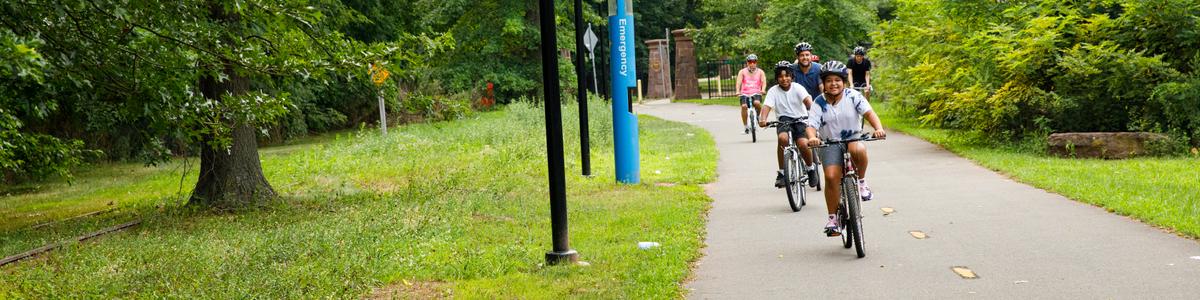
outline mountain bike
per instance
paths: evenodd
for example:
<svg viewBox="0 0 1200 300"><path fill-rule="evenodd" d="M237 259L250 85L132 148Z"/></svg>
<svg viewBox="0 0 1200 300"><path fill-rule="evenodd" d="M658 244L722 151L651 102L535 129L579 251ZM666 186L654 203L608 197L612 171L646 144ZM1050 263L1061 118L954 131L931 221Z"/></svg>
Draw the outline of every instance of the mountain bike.
<svg viewBox="0 0 1200 300"><path fill-rule="evenodd" d="M758 113L753 102L756 100L761 101L762 96L758 95L749 96L741 95L738 97L742 104L747 106L747 115L745 126L745 130L751 135L752 143L756 142L756 132L757 130L755 124L758 124Z"/></svg>
<svg viewBox="0 0 1200 300"><path fill-rule="evenodd" d="M848 149L843 155L844 167L841 188L841 194L837 214L841 227L839 228L844 248L850 249L853 244L856 250L857 257L861 258L865 257L865 249L864 244L861 205L862 200L859 194L858 177ZM871 137L867 133L856 138L839 141L826 141L812 149L818 149L833 146L847 147L851 142L883 140Z"/></svg>
<svg viewBox="0 0 1200 300"><path fill-rule="evenodd" d="M804 166L801 156L800 150L795 143L795 139L791 134L791 130L785 130L788 136L788 144L784 149L785 191L787 194L789 204L793 212L799 212L806 203L806 191L803 186L809 184L810 180L820 180L817 178L809 178ZM776 121L768 122L768 127L775 127L799 125L803 125L806 118L786 122Z"/></svg>

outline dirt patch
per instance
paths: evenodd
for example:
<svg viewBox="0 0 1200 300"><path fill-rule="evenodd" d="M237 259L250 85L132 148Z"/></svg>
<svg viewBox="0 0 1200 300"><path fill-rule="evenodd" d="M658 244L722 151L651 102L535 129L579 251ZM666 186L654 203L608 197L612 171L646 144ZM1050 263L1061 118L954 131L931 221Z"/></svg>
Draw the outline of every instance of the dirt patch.
<svg viewBox="0 0 1200 300"><path fill-rule="evenodd" d="M515 220L511 217L505 216L501 216L489 215L477 213L473 213L472 216L473 219L485 222L514 222Z"/></svg>
<svg viewBox="0 0 1200 300"><path fill-rule="evenodd" d="M374 289L365 299L377 300L384 299L449 299L453 298L453 294L449 284L445 282L435 281L415 281L401 280L403 281L386 286Z"/></svg>

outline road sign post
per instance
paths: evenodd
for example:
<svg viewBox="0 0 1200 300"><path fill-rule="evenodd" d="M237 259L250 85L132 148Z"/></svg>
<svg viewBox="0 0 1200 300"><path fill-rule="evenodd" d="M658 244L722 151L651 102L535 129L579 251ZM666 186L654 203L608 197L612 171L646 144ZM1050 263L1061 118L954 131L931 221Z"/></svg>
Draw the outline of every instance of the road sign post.
<svg viewBox="0 0 1200 300"><path fill-rule="evenodd" d="M369 74L373 83L377 86L376 93L377 91L378 104L380 115L380 127L383 135L387 135L387 126L386 107L384 98L382 92L379 88L385 83L390 74L387 70L383 68L381 64L374 63L369 65Z"/></svg>
<svg viewBox="0 0 1200 300"><path fill-rule="evenodd" d="M583 72L584 66L584 58L582 53L586 43L586 34L581 33L583 28L582 17L582 0L574 0L574 18L576 33L576 54L575 65L577 81L577 97L579 113L580 144L581 166L581 174L584 176L591 176L590 150L588 122L588 109L587 92L583 84L585 76ZM588 51L591 52L592 47L588 46ZM589 26L587 33L591 33Z"/></svg>
<svg viewBox="0 0 1200 300"><path fill-rule="evenodd" d="M588 55L592 65L591 71L593 79L592 83L593 87L593 91L599 94L598 89L598 82L596 79L596 73L595 62L594 49L598 41L598 37L594 33L592 29L592 24L588 22L588 26L584 38L584 42L588 49Z"/></svg>

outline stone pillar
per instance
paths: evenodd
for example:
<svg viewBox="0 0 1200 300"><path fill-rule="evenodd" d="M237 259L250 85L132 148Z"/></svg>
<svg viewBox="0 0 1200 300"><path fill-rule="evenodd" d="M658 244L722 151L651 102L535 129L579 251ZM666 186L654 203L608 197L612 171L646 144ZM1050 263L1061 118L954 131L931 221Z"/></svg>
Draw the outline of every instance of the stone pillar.
<svg viewBox="0 0 1200 300"><path fill-rule="evenodd" d="M648 58L649 66L647 74L647 87L646 96L651 99L661 99L670 98L672 93L672 78L670 72L669 42L665 39L657 39L645 41L648 51Z"/></svg>
<svg viewBox="0 0 1200 300"><path fill-rule="evenodd" d="M692 38L688 36L688 30L684 29L671 31L676 42L675 71L676 76L673 99L691 99L700 98L700 94L698 89L697 72L697 62L694 51L694 46Z"/></svg>

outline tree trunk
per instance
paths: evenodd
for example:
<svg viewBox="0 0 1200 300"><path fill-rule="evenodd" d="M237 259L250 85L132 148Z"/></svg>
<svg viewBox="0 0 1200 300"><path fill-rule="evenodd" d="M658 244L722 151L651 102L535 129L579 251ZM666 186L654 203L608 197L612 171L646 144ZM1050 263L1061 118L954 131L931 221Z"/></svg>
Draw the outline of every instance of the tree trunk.
<svg viewBox="0 0 1200 300"><path fill-rule="evenodd" d="M251 124L233 124L231 135L231 147L227 149L215 149L206 143L201 147L200 160L200 172L196 186L191 197L190 204L216 208L231 209L250 207L261 205L277 195L263 174L257 146L255 130ZM220 101L221 96L226 94L239 95L247 92L249 88L249 78L238 75L227 66L224 73L229 76L226 81L220 82L215 78L205 77L200 80L200 89L204 97L216 101ZM205 142L213 138L207 137Z"/></svg>

